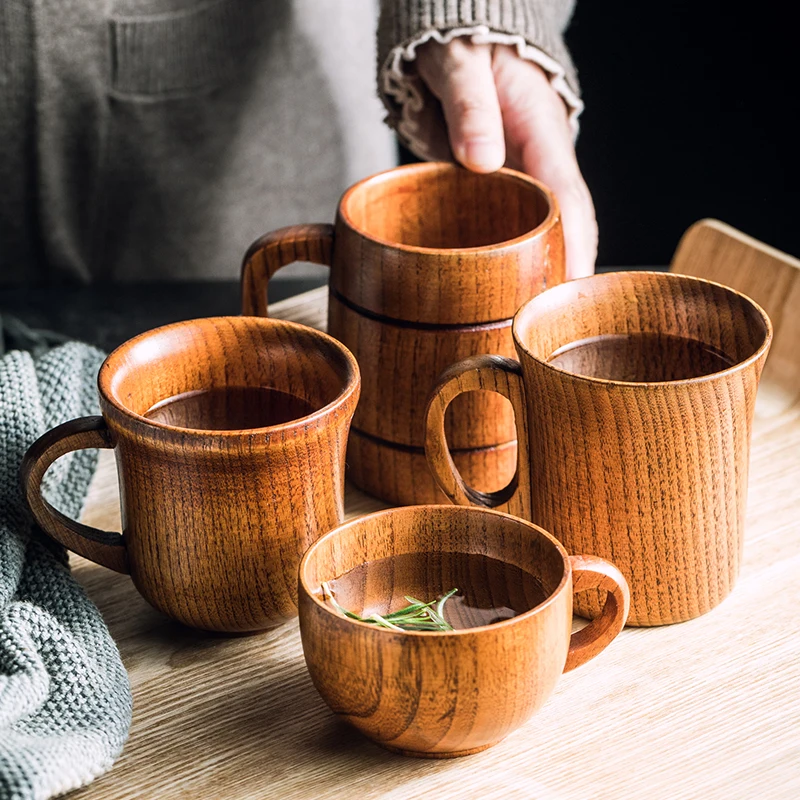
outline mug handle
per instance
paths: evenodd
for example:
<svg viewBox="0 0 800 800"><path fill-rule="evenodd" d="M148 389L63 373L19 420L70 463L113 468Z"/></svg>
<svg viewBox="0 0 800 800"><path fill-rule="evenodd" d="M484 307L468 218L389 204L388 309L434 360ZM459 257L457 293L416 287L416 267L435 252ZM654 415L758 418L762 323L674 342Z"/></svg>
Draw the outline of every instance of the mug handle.
<svg viewBox="0 0 800 800"><path fill-rule="evenodd" d="M308 224L288 226L263 235L250 246L243 260L241 275L242 301L242 315L268 317L268 281L279 269L297 261L307 261L330 267L332 262L334 226L330 224Z"/></svg>
<svg viewBox="0 0 800 800"><path fill-rule="evenodd" d="M593 589L607 592L607 598L600 615L582 629L572 634L565 666L563 671L567 672L585 663L598 654L621 632L627 620L630 606L630 591L626 580L620 571L611 563L599 557L585 555L569 556L573 579L573 593Z"/></svg>
<svg viewBox="0 0 800 800"><path fill-rule="evenodd" d="M22 490L35 520L45 533L68 549L96 563L120 573L129 574L127 555L122 534L103 531L80 523L67 517L51 505L44 497L41 490L42 480L47 470L56 459L72 451L97 448L114 449L111 434L103 418L98 415L71 420L60 425L47 432L31 445L23 459L20 471Z"/></svg>
<svg viewBox="0 0 800 800"><path fill-rule="evenodd" d="M474 505L498 509L524 519L531 519L531 499L529 446L525 394L520 363L515 360L496 355L479 355L467 358L449 367L442 372L429 397L425 417L426 432L425 449L428 465L439 486L455 505ZM459 394L475 390L490 390L505 396L513 406L517 436L517 464L514 476L506 487L498 491L488 493L479 491L467 485L457 468L448 448L444 426L446 409Z"/></svg>

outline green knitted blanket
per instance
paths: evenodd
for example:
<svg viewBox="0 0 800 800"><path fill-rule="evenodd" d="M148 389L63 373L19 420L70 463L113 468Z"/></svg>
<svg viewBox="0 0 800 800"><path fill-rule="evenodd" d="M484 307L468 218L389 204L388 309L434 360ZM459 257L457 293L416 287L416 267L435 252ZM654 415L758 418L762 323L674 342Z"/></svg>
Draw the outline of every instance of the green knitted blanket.
<svg viewBox="0 0 800 800"><path fill-rule="evenodd" d="M19 326L3 331L0 319L0 800L23 800L52 797L85 784L109 768L123 747L130 726L132 702L128 680L117 649L98 611L69 572L65 552L36 529L24 503L18 481L18 468L28 446L48 429L68 419L96 412L95 379L103 354L89 346L73 342L53 348L45 338L28 336ZM78 517L97 461L94 452L84 451L64 456L47 472L45 490L51 503L72 517ZM29 348L8 350L9 344Z"/></svg>

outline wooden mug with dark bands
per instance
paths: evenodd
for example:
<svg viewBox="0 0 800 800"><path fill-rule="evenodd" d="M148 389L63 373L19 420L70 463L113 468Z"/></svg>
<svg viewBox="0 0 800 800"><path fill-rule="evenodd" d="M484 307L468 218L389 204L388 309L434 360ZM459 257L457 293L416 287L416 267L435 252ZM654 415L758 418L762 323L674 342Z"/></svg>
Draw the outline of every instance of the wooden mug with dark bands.
<svg viewBox="0 0 800 800"><path fill-rule="evenodd" d="M21 466L23 488L35 520L48 535L78 554L118 572L129 573L144 599L173 619L201 629L227 632L254 631L274 626L297 614L297 566L307 546L343 520L344 458L349 427L359 394L359 371L353 355L331 336L292 322L246 317L218 317L171 324L134 337L110 354L100 369L98 384L102 416L72 420L49 431L31 446ZM71 450L114 448L121 487L123 534L101 531L71 520L52 507L42 494L42 480L51 462ZM248 420L246 429L237 427L236 420ZM253 390L264 407L255 407Z"/></svg>
<svg viewBox="0 0 800 800"><path fill-rule="evenodd" d="M339 204L335 225L294 226L266 234L251 246L242 265L243 314L267 316L267 283L277 270L295 261L311 261L331 266L328 331L354 352L362 372L362 395L353 423L348 452L348 475L359 487L390 502L401 504L446 501L427 468L424 453L424 405L440 370L463 357L486 351L514 355L510 321L520 305L547 287L562 282L565 276L563 237L558 202L546 187L523 174L505 169L491 175L478 175L448 163L423 163L398 168L360 181L345 193ZM502 485L515 468L516 436L511 407L496 395L482 391L459 399L447 422L447 437L456 462L473 483L487 490Z"/></svg>
<svg viewBox="0 0 800 800"><path fill-rule="evenodd" d="M737 578L743 544L750 438L756 391L772 337L771 320L752 300L720 284L669 273L619 272L579 279L551 289L524 305L514 319L513 333L519 361L491 355L472 358L450 367L441 376L428 404L426 449L430 466L444 492L455 503L495 507L529 520L552 532L571 553L588 553L612 560L629 580L632 601L629 625L659 625L691 619L711 610L730 592ZM448 454L443 425L446 407L458 394L480 388L500 392L514 405L519 435L518 467L512 483L500 491L485 494L467 485ZM591 617L599 613L599 599L589 593L575 598L578 611Z"/></svg>

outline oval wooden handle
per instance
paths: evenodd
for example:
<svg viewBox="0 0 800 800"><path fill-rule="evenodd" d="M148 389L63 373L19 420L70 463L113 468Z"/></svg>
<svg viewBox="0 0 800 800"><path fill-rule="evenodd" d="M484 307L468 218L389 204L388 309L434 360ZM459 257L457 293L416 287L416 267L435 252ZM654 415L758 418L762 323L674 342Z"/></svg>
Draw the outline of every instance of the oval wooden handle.
<svg viewBox="0 0 800 800"><path fill-rule="evenodd" d="M582 629L572 634L564 672L569 671L583 664L601 652L622 630L627 620L630 606L630 591L626 580L622 574L613 564L599 557L580 555L569 557L573 575L573 593L591 589L599 589L607 592L607 599L600 616Z"/></svg>
<svg viewBox="0 0 800 800"><path fill-rule="evenodd" d="M525 397L520 364L515 360L495 355L480 355L467 358L447 368L440 376L429 397L425 417L426 430L425 447L427 462L438 484L454 504L499 508L524 519L530 519L530 466L528 450L528 430ZM446 411L450 403L460 394L476 390L494 391L508 398L514 409L518 448L516 472L509 484L501 490L489 493L481 492L467 485L455 465L447 444L444 424Z"/></svg>
<svg viewBox="0 0 800 800"><path fill-rule="evenodd" d="M289 226L263 235L250 246L243 260L241 276L242 300L242 315L268 317L268 281L281 268L297 261L306 261L331 267L333 250L334 226L329 224L310 224Z"/></svg>
<svg viewBox="0 0 800 800"><path fill-rule="evenodd" d="M97 448L114 449L110 433L102 417L94 416L75 419L62 424L44 434L30 447L23 459L20 472L22 490L35 520L45 533L70 550L96 563L123 574L128 574L129 570L123 538L119 533L108 532L84 525L67 517L51 505L42 495L41 486L44 475L55 460L71 451Z"/></svg>

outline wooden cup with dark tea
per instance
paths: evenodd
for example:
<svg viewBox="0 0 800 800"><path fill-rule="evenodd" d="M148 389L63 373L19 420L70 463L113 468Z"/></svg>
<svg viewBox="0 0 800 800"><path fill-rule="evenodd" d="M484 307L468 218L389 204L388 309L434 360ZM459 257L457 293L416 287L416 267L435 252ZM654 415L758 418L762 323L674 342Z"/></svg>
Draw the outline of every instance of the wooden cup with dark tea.
<svg viewBox="0 0 800 800"><path fill-rule="evenodd" d="M624 626L630 601L626 582L615 566L599 558L569 555L552 536L531 523L497 512L459 506L415 506L381 511L342 525L313 544L301 561L299 577L300 628L306 662L315 686L332 710L378 744L407 755L442 758L466 755L491 747L525 722L549 698L561 673L583 664L607 646ZM606 597L601 618L571 636L573 592L598 589ZM429 604L436 599L447 629L410 625L398 631L391 626L406 609Z"/></svg>
<svg viewBox="0 0 800 800"><path fill-rule="evenodd" d="M445 493L456 503L496 508L530 520L552 532L570 552L590 553L612 560L626 576L633 593L629 625L659 625L692 619L714 608L730 592L738 574L743 544L750 438L757 386L772 338L771 320L750 298L721 285L691 277L665 273L618 272L576 280L548 290L522 306L515 317L513 331L519 362L497 356L482 356L465 360L444 371L428 404L426 450L431 468ZM447 405L461 393L486 388L510 398L515 410L519 451L517 471L510 484L498 492L482 493L467 485L449 455L443 424ZM590 616L600 613L600 598L587 592L575 601L580 613Z"/></svg>
<svg viewBox="0 0 800 800"><path fill-rule="evenodd" d="M129 573L145 600L172 618L200 629L231 632L264 630L296 615L297 566L308 545L343 520L344 458L349 427L359 395L359 371L353 355L334 338L300 324L263 318L220 317L176 323L144 333L120 346L103 362L98 382L102 415L70 421L46 433L28 451L21 470L27 499L36 520L46 533L76 553L118 572ZM114 448L120 477L123 535L97 530L68 519L52 507L41 494L42 478L53 460L70 451L91 448Z"/></svg>

